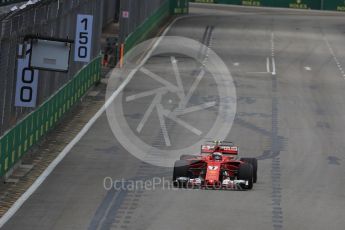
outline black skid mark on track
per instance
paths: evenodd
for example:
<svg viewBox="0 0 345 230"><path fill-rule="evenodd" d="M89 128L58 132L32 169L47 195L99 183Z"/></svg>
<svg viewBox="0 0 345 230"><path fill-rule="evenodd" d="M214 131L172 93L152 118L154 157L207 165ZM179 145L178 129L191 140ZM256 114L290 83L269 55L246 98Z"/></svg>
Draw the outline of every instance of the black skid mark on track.
<svg viewBox="0 0 345 230"><path fill-rule="evenodd" d="M272 222L273 228L274 230L278 230L283 228L283 213L281 205L282 198L282 194L281 190L282 190L280 182L281 182L280 157L278 156L272 159L271 179L272 185L271 197L272 205Z"/></svg>
<svg viewBox="0 0 345 230"><path fill-rule="evenodd" d="M342 160L337 157L333 156L328 156L327 159L329 164L332 165L341 165L340 161Z"/></svg>
<svg viewBox="0 0 345 230"><path fill-rule="evenodd" d="M131 220L134 213L139 204L139 202L145 195L145 190L137 190L131 191L124 189L117 190L115 189L110 189L101 203L89 225L88 230L100 229L104 230L113 229L130 229ZM142 161L138 168L134 178L126 179L133 181L143 180L143 181L152 179L154 177L171 177L171 172L169 169L156 166L143 162ZM203 38L202 43L209 47L211 46L214 26L207 26ZM157 148L165 146L162 132L160 132L153 140L152 146ZM207 63L206 51L207 50L201 49L200 54L204 59ZM167 122L167 129L172 128L174 124ZM136 115L130 118L136 118ZM198 74L197 69L195 74Z"/></svg>
<svg viewBox="0 0 345 230"><path fill-rule="evenodd" d="M133 182L142 181L144 182L150 180L154 177L167 178L165 177L171 176L171 172L169 170L165 170L160 167L151 165L147 163L142 162L139 166L135 177L126 179L124 182L119 184L117 189L113 188L108 191L105 197L100 205L97 210L94 216L89 225L88 230L94 230L99 229L103 230L116 229L130 229L130 225L132 222L132 217L135 211L139 205L139 201L144 198L145 194L144 188L140 188L128 189L133 183Z"/></svg>
<svg viewBox="0 0 345 230"><path fill-rule="evenodd" d="M280 154L283 148L284 138L278 135L279 133L279 118L278 120L279 112L278 107L279 103L277 93L277 89L278 81L276 75L272 75L272 123L271 140L272 144L270 154L272 159L271 168L271 178L272 188L271 192L272 220L272 226L274 230L278 230L283 229L283 210L281 204L282 200L281 175L281 171Z"/></svg>
<svg viewBox="0 0 345 230"><path fill-rule="evenodd" d="M271 132L255 125L244 120L238 117L235 117L235 122L243 127L247 128L256 132L262 135L267 136L271 136Z"/></svg>

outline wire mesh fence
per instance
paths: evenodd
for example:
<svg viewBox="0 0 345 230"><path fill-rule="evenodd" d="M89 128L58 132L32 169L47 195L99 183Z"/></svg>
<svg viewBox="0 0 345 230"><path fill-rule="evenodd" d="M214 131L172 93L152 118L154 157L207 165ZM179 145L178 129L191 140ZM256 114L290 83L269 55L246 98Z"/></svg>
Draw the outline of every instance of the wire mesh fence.
<svg viewBox="0 0 345 230"><path fill-rule="evenodd" d="M93 40L92 57L97 56L100 52L101 46L100 42L102 28L110 22L119 20L120 31L119 32L120 40L124 41L140 25L155 12L170 0L65 0L42 0L33 5L29 5L24 9L11 12L1 16L0 21L0 136L28 114L34 110L34 108L20 108L14 106L16 85L17 53L18 45L22 43L25 35L30 34L37 34L50 37L75 39L75 25L77 14L91 14L94 16L93 29ZM40 71L38 84L37 107L41 104L69 80L70 80L84 64L71 61L69 73L61 73L44 71ZM71 57L75 56L72 48ZM18 2L18 7L22 4Z"/></svg>
<svg viewBox="0 0 345 230"><path fill-rule="evenodd" d="M91 58L96 57L100 53L101 47L100 43L102 28L110 22L115 21L119 21L119 39L122 43L142 24L159 9L165 6L169 7L172 0L67 0L42 0L32 5L28 5L23 9L19 9L2 15L0 19L0 137L24 117L36 108L32 108L14 107L15 100L17 61L17 54L19 45L23 42L24 36L28 34L37 34L41 36L69 39L74 39L75 35L77 14L91 14L94 16L93 29L93 45ZM40 70L38 84L37 106L40 105L63 85L75 75L75 73L85 64L72 61L70 61L70 68L68 73L61 73L45 71ZM75 56L73 48L71 51L71 57ZM18 3L19 6L24 3Z"/></svg>
<svg viewBox="0 0 345 230"><path fill-rule="evenodd" d="M96 57L100 51L100 46L99 42L101 35L101 30L104 23L108 22L112 13L109 9L107 19L103 20L103 9L106 8L112 9L111 4L116 0L43 0L34 5L30 5L23 9L12 12L5 15L0 22L0 136L7 130L15 125L21 119L26 115L34 110L34 108L20 108L14 106L16 83L16 75L17 55L18 45L22 43L25 35L30 34L36 34L57 38L65 38L74 39L75 35L76 20L77 14L91 14L94 16L93 29L93 44L91 56ZM70 63L70 69L68 73L61 73L45 71L40 71L38 84L37 107L41 104L76 74L76 72L85 64L72 61ZM74 51L72 48L70 56L74 57Z"/></svg>
<svg viewBox="0 0 345 230"><path fill-rule="evenodd" d="M122 12L122 19L129 19L129 15L133 16L130 21L122 21L121 27L127 28L123 39L128 42L125 46L130 47L144 39L171 15L186 12L188 0L146 0L146 4L138 0L129 0L133 5L125 5L129 2L121 2L123 11L119 9L118 0L75 0L71 1L65 0L42 0L39 5L29 6L25 9L8 14L0 22L0 107L1 111L0 136L0 178L5 177L27 152L35 144L47 133L53 130L56 125L72 106L76 104L92 85L100 81L101 69L100 41L102 29L107 22L116 21L118 14ZM90 14L94 15L93 32L93 45L92 56L93 60L82 68L80 63L70 62L70 71L66 74L54 72L40 71L39 77L38 100L37 109L27 109L14 107L16 78L15 79L16 67L17 59L17 49L19 55L19 46L27 35L37 34L41 37L50 38L54 37L64 41L68 41L75 36L75 27L77 14ZM73 50L71 56L74 56ZM112 8L112 11L107 8Z"/></svg>

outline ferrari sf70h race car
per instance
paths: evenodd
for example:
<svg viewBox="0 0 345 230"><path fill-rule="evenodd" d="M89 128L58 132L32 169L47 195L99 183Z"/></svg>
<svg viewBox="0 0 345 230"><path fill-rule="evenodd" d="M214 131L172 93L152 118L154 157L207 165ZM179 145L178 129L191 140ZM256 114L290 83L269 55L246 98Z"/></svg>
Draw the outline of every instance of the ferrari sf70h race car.
<svg viewBox="0 0 345 230"><path fill-rule="evenodd" d="M232 142L216 141L209 144L201 145L201 154L197 155L181 155L179 160L175 162L173 174L173 180L174 186L179 187L207 188L216 189L232 189L249 190L253 188L253 183L256 183L257 179L257 158L238 158L239 149L236 145L235 147Z"/></svg>

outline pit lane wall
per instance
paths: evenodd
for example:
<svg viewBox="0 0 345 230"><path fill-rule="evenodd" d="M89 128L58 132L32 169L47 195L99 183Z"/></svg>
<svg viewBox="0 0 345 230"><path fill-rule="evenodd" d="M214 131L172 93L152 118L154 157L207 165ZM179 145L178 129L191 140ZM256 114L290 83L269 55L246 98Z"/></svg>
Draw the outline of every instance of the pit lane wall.
<svg viewBox="0 0 345 230"><path fill-rule="evenodd" d="M94 65L99 60L102 19L102 13L103 5L109 0L84 0L74 1L43 0L0 16L0 180L12 169L35 143L39 142L45 134L51 130L58 123L60 119L82 95L88 86L94 82L92 78L98 70ZM69 71L65 73L46 71L40 71L37 81L37 94L36 107L15 107L15 101L17 77L18 49L23 42L25 36L29 34L36 34L58 38L74 38L76 32L75 27L77 14L94 14L93 29L93 41L95 41L90 50L93 63L84 68L85 63L69 61ZM71 49L71 57L74 57L74 49ZM18 8L23 3L17 3Z"/></svg>
<svg viewBox="0 0 345 230"><path fill-rule="evenodd" d="M97 57L86 66L79 71L68 83L63 86L37 109L20 122L13 128L0 138L0 178L4 176L24 155L30 148L41 140L43 136L53 129L64 115L77 103L90 87L100 81L101 71L101 56Z"/></svg>
<svg viewBox="0 0 345 230"><path fill-rule="evenodd" d="M48 132L52 131L66 113L76 104L92 85L100 81L101 71L101 56L97 56L93 61L76 73L74 77L63 86L47 100L13 127L0 137L0 179L11 173L11 170L29 150L32 147L40 141ZM124 45L127 51L136 44L149 36L156 28L167 20L170 16L180 14L188 13L188 0L164 0L165 2L139 25L135 30L126 37Z"/></svg>
<svg viewBox="0 0 345 230"><path fill-rule="evenodd" d="M304 9L324 10L335 11L345 11L345 0L191 0L191 2L205 3L228 4L248 6L253 6L276 7L285 8Z"/></svg>

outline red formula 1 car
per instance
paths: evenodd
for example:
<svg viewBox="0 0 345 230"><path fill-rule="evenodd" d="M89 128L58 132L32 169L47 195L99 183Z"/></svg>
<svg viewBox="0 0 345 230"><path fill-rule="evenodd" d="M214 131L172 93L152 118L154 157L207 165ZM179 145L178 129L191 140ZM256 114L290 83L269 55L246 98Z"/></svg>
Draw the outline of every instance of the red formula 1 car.
<svg viewBox="0 0 345 230"><path fill-rule="evenodd" d="M253 188L253 183L256 183L257 179L257 158L238 158L239 148L231 142L220 141L216 141L211 144L201 145L201 154L197 155L181 155L180 160L176 161L174 166L173 179L174 185L180 187L193 187L202 188L225 189L244 189L248 190Z"/></svg>

